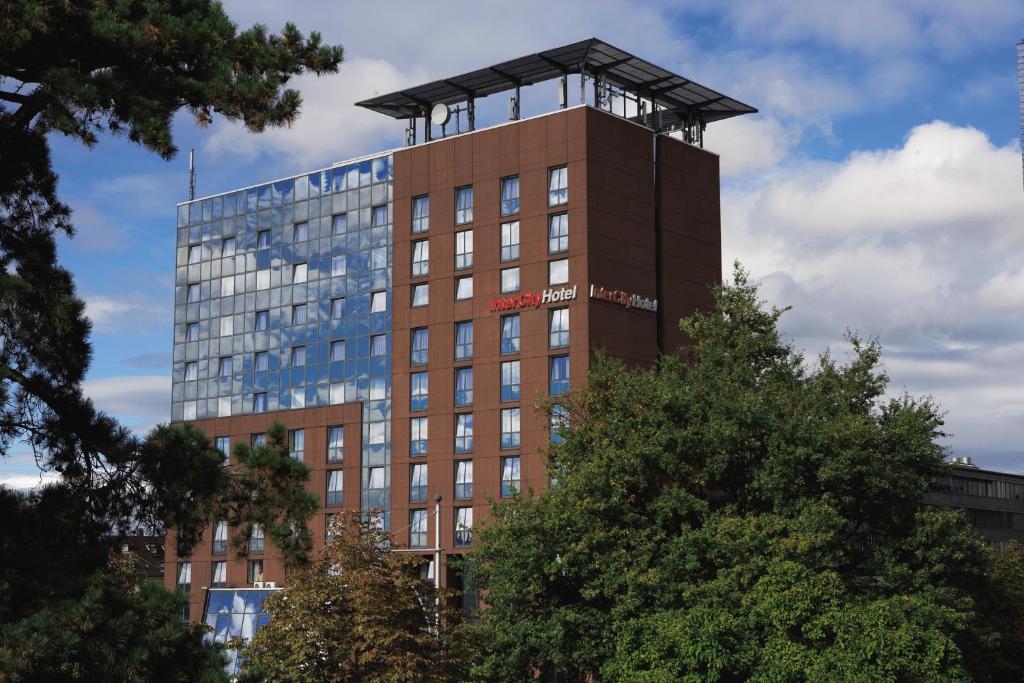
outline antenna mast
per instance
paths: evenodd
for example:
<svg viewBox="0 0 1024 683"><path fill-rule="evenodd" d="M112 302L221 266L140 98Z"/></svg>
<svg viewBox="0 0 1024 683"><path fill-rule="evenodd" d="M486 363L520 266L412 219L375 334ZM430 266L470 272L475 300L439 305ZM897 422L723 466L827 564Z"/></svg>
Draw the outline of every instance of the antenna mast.
<svg viewBox="0 0 1024 683"><path fill-rule="evenodd" d="M188 195L191 202L195 197L195 175L194 152L194 148L191 148L189 156L189 191Z"/></svg>

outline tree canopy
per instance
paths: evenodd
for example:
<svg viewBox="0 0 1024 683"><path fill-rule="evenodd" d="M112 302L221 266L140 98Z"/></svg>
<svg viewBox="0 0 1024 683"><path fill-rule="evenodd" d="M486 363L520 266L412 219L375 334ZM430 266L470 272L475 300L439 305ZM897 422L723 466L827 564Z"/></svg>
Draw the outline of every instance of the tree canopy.
<svg viewBox="0 0 1024 683"><path fill-rule="evenodd" d="M734 284L716 289L716 309L681 322L692 343L650 370L638 370L606 358L598 359L585 387L567 402L561 443L550 448L548 466L556 483L536 496L492 507L492 520L479 531L475 558L488 607L480 616L484 657L476 673L481 680L532 680L535 675L564 681L903 680L1013 680L1021 678L1024 602L1009 577L1021 571L1019 562L1001 568L957 511L924 506L921 495L945 470L941 412L930 399L887 395L878 343L850 337L850 355L843 362L826 353L812 366L777 332L782 309L766 309L745 274L737 269Z"/></svg>

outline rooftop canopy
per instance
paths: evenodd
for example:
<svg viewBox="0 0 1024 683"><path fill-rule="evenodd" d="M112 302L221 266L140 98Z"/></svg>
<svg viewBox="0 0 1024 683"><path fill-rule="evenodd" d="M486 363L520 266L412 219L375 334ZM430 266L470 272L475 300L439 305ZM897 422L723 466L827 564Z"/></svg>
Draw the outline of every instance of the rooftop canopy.
<svg viewBox="0 0 1024 683"><path fill-rule="evenodd" d="M670 112L678 119L695 120L707 123L758 111L754 108L651 63L596 38L586 40L518 58L456 76L409 88L361 101L356 104L401 120L423 116L437 103L449 105L572 74L581 74L613 85L655 104L656 108Z"/></svg>

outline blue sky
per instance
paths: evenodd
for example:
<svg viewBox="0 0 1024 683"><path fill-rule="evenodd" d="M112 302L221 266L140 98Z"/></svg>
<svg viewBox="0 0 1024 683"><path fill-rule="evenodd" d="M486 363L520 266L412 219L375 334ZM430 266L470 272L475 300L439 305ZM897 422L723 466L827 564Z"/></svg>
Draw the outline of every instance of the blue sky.
<svg viewBox="0 0 1024 683"><path fill-rule="evenodd" d="M813 354L829 347L842 355L845 329L880 338L893 392L931 395L946 410L951 449L989 467L1024 472L1024 267L1024 216L1015 74L1015 44L1024 32L1024 3L989 0L822 1L750 0L739 2L622 2L614 0L412 3L225 2L229 14L243 27L259 21L278 31L288 19L347 50L338 76L297 80L305 101L302 118L292 128L255 136L223 120L201 130L183 113L174 124L181 155L169 163L118 138L105 138L92 150L56 137L52 141L61 194L74 207L78 235L60 246L62 262L72 270L94 323L94 361L86 389L98 404L140 431L168 418L175 203L187 197L187 150L195 146L199 160L198 191L203 196L276 178L402 144L402 124L351 106L360 99L594 35L759 108L760 114L710 126L706 146L722 155L724 263L739 259L761 283L766 300L793 306L782 327L795 344ZM0 480L33 473L27 456L15 456L0 467ZM526 114L550 108L552 93L539 88L525 94Z"/></svg>

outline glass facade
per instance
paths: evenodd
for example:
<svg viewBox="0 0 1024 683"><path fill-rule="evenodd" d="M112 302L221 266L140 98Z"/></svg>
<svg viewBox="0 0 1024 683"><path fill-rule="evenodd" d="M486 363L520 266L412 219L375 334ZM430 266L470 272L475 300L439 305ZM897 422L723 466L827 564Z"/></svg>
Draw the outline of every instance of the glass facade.
<svg viewBox="0 0 1024 683"><path fill-rule="evenodd" d="M208 641L212 641L225 645L234 638L241 638L247 641L251 639L257 630L266 624L270 618L263 608L263 600L274 592L274 590L254 589L220 589L210 589L203 621L211 630L203 637ZM225 649L227 659L225 670L230 677L239 675L242 662L238 655L238 651L232 648Z"/></svg>
<svg viewBox="0 0 1024 683"><path fill-rule="evenodd" d="M371 469L375 469L373 502L390 499L390 429L392 294L392 157L385 155L179 205L177 215L177 253L172 401L172 421L191 420L363 401L361 504L368 508Z"/></svg>

